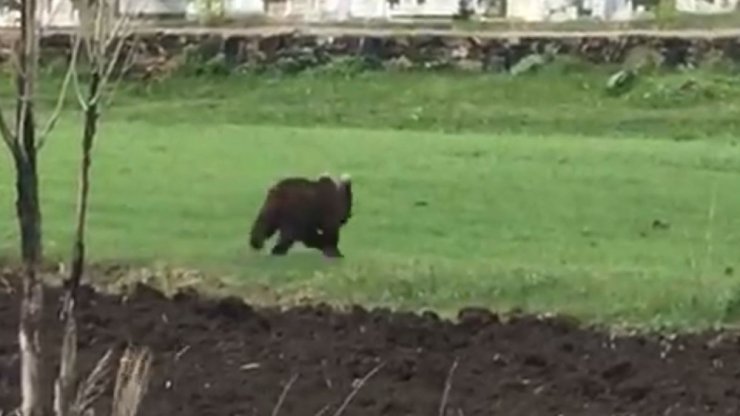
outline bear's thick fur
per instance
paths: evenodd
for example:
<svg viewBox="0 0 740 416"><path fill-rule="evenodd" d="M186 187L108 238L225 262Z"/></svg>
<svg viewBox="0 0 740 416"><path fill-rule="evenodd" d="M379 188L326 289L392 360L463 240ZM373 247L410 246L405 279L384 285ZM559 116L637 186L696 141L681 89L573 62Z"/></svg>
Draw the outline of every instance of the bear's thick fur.
<svg viewBox="0 0 740 416"><path fill-rule="evenodd" d="M327 257L343 257L339 249L339 230L351 218L353 201L352 184L349 175L343 175L336 181L327 174L323 174L316 180L300 177L291 177L280 180L268 190L265 200L252 226L250 234L250 246L257 251L263 248L264 242L279 231L279 238L272 250L272 255L285 255L296 241L300 241L307 247L318 249Z"/></svg>

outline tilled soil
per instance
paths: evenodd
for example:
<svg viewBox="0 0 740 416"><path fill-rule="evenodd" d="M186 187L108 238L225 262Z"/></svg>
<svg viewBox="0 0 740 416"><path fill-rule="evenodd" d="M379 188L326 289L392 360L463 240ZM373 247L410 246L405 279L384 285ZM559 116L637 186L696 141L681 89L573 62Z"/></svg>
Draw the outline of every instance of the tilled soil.
<svg viewBox="0 0 740 416"><path fill-rule="evenodd" d="M236 299L209 300L187 291L169 299L151 288L140 286L127 298L97 293L85 287L80 298L80 361L87 372L109 347L132 341L151 347L155 352L154 374L140 414L153 416L270 415L290 378L297 377L286 395L278 415L334 415L353 389L357 389L342 415L461 415L554 415L736 415L740 410L740 338L734 335L713 333L672 337L646 336L614 337L605 332L583 328L570 319L517 316L504 321L484 310L463 309L457 322L445 321L430 313L420 315L359 308L341 312L322 306L294 308L286 311L254 309ZM19 392L17 342L18 294L0 293L0 409L8 411L18 404ZM46 296L51 320L57 308L60 292L53 290ZM375 369L371 377L362 385L358 381ZM55 339L60 339L59 325L53 325ZM445 411L439 410L447 390Z"/></svg>

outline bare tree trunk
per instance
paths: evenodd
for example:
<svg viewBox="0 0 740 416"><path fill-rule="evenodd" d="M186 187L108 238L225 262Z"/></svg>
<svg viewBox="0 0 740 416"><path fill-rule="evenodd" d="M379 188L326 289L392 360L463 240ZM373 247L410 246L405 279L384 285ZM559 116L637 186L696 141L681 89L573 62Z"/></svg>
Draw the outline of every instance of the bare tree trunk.
<svg viewBox="0 0 740 416"><path fill-rule="evenodd" d="M85 256L85 237L90 179L91 154L97 127L98 111L97 100L93 100L98 94L101 77L96 70L91 75L88 97L88 104L84 113L84 125L82 145L82 156L78 189L78 194L75 235L74 236L70 275L67 281L62 313L62 318L65 328L62 348L60 372L55 399L56 416L67 416L70 412L75 395L77 381L76 360L77 329L75 311L75 307L79 285L84 272Z"/></svg>
<svg viewBox="0 0 740 416"><path fill-rule="evenodd" d="M21 352L22 415L27 416L42 416L47 413L49 399L46 378L44 372L44 356L42 334L43 306L43 286L37 274L42 257L42 222L39 198L39 183L34 135L33 112L30 102L25 102L25 111L19 111L22 135L20 143L13 156L16 168L16 190L17 194L16 209L19 221L21 240L21 254L24 266L23 291L19 332L19 340ZM28 88L19 88L27 95Z"/></svg>
<svg viewBox="0 0 740 416"><path fill-rule="evenodd" d="M41 327L42 323L43 287L36 274L36 268L32 265L26 265L25 272L21 313L21 321L19 331L19 339L21 351L21 372L22 396L21 411L23 416L43 416L48 414L46 403L48 403L45 372L44 361L44 353Z"/></svg>
<svg viewBox="0 0 740 416"><path fill-rule="evenodd" d="M90 177L89 173L92 161L91 154L97 128L98 112L97 100L93 99L98 95L101 76L96 70L91 75L88 98L89 104L84 113L84 127L82 145L82 158L80 170L79 187L77 206L77 220L72 258L71 274L68 288L74 296L84 270L85 250L85 233L90 183Z"/></svg>
<svg viewBox="0 0 740 416"><path fill-rule="evenodd" d="M42 256L41 225L41 216L39 202L36 143L33 98L35 91L36 59L36 22L35 18L36 10L35 0L24 0L21 18L21 33L18 56L19 72L16 79L17 87L16 126L16 134L17 142L13 153L16 164L17 182L16 180L17 200L16 206L21 232L21 252L24 263L38 265Z"/></svg>
<svg viewBox="0 0 740 416"><path fill-rule="evenodd" d="M41 215L38 195L39 189L37 167L35 154L28 158L17 151L13 154L16 170L16 212L19 222L21 241L21 256L25 266L33 266L34 275L42 256L41 227Z"/></svg>
<svg viewBox="0 0 740 416"><path fill-rule="evenodd" d="M26 159L17 151L15 157L17 175L16 190L18 195L16 205L20 224L21 244L21 252L24 266L23 287L19 333L19 341L21 352L21 376L22 398L21 411L23 416L42 416L47 413L44 405L47 400L47 394L44 387L46 383L42 331L43 307L43 287L38 275L38 267L41 256L41 220L38 196L38 181L35 158ZM33 129L25 128L25 135L33 134Z"/></svg>
<svg viewBox="0 0 740 416"><path fill-rule="evenodd" d="M77 330L75 312L75 302L85 263L85 237L90 179L91 154L96 133L101 93L114 68L122 49L123 41L115 42L127 19L120 19L113 24L104 12L108 12L107 4L87 3L85 17L87 24L75 41L75 52L62 88L57 106L45 130L40 133L36 131L34 105L39 49L37 10L37 0L22 0L21 5L21 34L16 49L16 64L17 100L14 129L12 131L0 110L0 136L11 152L16 167L16 206L21 238L21 253L24 266L23 279L23 292L18 336L20 345L22 401L20 411L22 416L49 416L52 410L51 382L46 364L43 324L44 289L39 273L43 255L42 244L42 223L37 156L46 136L53 127L60 113L67 86L73 77L85 116L75 232L73 245L71 271L67 282L61 317L65 328L59 377L53 402L57 415L80 414L89 407L89 397L79 396L77 378ZM91 55L91 78L86 99L80 91L75 59L82 39L86 42L87 50ZM126 394L135 394L136 406L140 400L141 386L126 389ZM141 379L133 380L133 384L141 383L148 373L142 373ZM91 375L94 382L102 373L98 372ZM142 355L142 363L150 362ZM112 55L109 62L107 55L110 51Z"/></svg>
<svg viewBox="0 0 740 416"><path fill-rule="evenodd" d="M16 189L17 195L16 206L21 238L21 253L24 266L23 289L19 330L19 342L21 350L21 384L22 392L21 415L26 416L44 416L49 414L51 400L45 369L44 344L42 327L43 317L43 285L38 275L38 271L42 256L42 222L39 199L39 185L33 102L34 96L37 58L36 13L36 0L23 0L21 14L21 33L18 51L18 70L17 81L18 103L16 107L16 144L12 152L16 168Z"/></svg>

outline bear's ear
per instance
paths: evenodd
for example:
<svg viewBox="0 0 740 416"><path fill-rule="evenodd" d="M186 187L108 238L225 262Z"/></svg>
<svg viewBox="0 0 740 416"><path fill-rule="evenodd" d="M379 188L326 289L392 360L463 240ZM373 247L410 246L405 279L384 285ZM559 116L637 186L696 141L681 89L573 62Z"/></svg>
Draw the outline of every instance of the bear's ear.
<svg viewBox="0 0 740 416"><path fill-rule="evenodd" d="M330 183L335 186L338 186L338 184L334 178L332 177L330 173L326 172L322 173L322 175L321 173L316 181L316 183L326 183L324 184Z"/></svg>
<svg viewBox="0 0 740 416"><path fill-rule="evenodd" d="M350 174L348 173L342 173L340 176L339 181L342 183L346 184L350 184L352 180Z"/></svg>

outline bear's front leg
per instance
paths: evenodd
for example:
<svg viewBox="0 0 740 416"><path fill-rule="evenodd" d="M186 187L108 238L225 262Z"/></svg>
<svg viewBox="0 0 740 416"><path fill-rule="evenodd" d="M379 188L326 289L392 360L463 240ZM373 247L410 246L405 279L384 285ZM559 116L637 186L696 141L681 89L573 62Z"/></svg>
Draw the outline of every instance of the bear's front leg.
<svg viewBox="0 0 740 416"><path fill-rule="evenodd" d="M340 258L344 257L340 251L338 247L339 239L339 231L340 230L336 229L325 230L323 237L323 245L322 250L323 254L327 257L334 258Z"/></svg>

